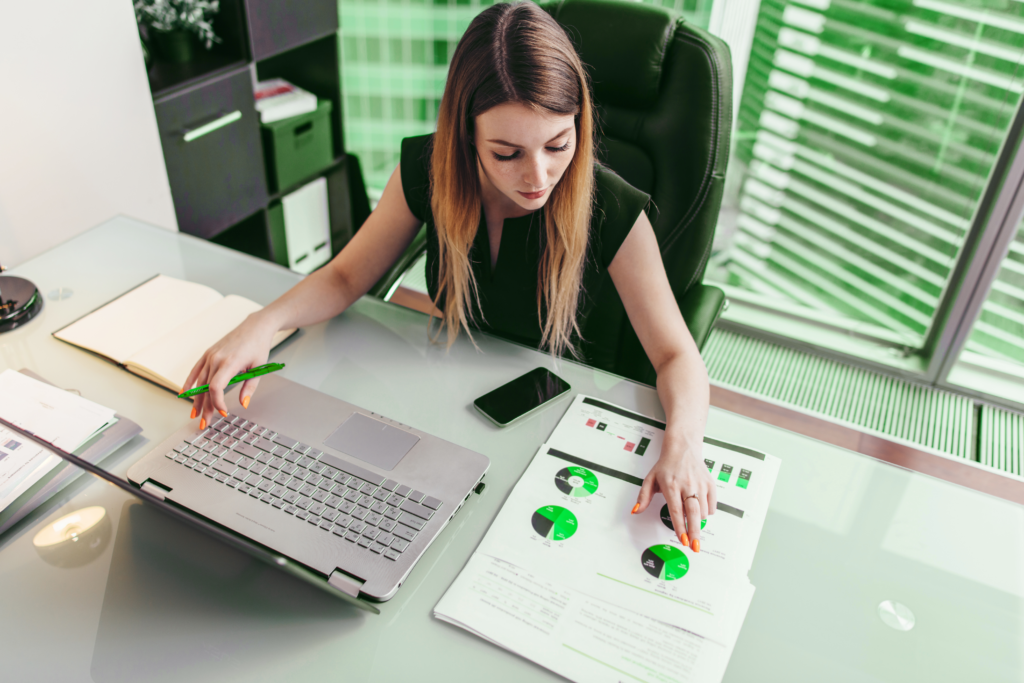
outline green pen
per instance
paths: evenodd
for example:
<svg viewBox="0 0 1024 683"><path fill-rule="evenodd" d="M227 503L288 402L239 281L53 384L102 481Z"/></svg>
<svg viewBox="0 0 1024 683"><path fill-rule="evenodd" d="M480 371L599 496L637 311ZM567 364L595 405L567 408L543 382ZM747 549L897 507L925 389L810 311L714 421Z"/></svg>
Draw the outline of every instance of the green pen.
<svg viewBox="0 0 1024 683"><path fill-rule="evenodd" d="M232 378L225 389L237 383L259 376L283 369L285 365L281 363L269 363L264 365L253 368ZM184 392L178 395L179 398L187 398L202 393L208 392L210 387L207 383Z"/></svg>

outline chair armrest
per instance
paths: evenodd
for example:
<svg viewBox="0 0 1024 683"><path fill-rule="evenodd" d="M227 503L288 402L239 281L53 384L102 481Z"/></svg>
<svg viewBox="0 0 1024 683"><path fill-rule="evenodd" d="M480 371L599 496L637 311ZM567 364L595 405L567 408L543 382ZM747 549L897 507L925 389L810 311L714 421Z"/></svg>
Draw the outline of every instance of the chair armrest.
<svg viewBox="0 0 1024 683"><path fill-rule="evenodd" d="M419 232L407 248L382 278L369 290L368 294L381 299L385 298L393 287L426 249L426 228L424 227Z"/></svg>
<svg viewBox="0 0 1024 683"><path fill-rule="evenodd" d="M680 311L699 350L703 347L715 322L719 317L724 309L725 303L725 293L720 288L699 283L691 287L679 302Z"/></svg>

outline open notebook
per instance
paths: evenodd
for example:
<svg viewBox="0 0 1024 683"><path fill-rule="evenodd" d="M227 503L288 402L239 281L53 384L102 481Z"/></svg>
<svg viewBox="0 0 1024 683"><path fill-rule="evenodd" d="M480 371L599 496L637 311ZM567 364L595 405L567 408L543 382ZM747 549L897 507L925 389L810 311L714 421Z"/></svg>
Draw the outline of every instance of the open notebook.
<svg viewBox="0 0 1024 683"><path fill-rule="evenodd" d="M80 319L53 333L56 338L95 353L146 379L179 393L193 366L207 349L242 322L250 313L260 310L261 306L243 297L232 295L224 296L207 286L162 275L158 275ZM297 330L293 329L277 332L272 341L273 348Z"/></svg>

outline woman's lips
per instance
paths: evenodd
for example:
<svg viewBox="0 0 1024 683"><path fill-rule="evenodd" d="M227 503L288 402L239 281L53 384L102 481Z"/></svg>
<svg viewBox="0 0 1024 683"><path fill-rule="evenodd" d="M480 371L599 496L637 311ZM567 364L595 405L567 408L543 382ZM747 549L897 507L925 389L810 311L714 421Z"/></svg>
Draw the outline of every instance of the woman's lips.
<svg viewBox="0 0 1024 683"><path fill-rule="evenodd" d="M527 199L534 200L543 197L546 192L546 189L541 191L529 193L520 191L518 193Z"/></svg>

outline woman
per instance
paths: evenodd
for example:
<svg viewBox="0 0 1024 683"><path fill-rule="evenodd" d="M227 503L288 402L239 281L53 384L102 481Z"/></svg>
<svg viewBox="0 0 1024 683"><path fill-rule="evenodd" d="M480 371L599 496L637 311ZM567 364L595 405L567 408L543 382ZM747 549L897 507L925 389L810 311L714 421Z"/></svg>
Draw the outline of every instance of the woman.
<svg viewBox="0 0 1024 683"><path fill-rule="evenodd" d="M461 331L490 330L560 354L585 355L589 350L579 325L592 312L594 293L610 277L657 375L657 389L668 420L662 455L643 483L633 514L646 510L655 492L663 493L681 542L699 553L700 520L715 512L716 489L700 455L710 395L706 370L669 287L653 229L644 210L650 198L595 162L592 102L585 71L563 28L533 2L493 5L475 18L455 51L439 112L437 134L403 140L401 161L388 182L377 207L349 244L328 264L256 314L207 351L188 377L186 387L209 382L212 391L198 396L191 417L201 416L203 428L214 412L227 413L222 390L234 374L267 361L272 336L279 330L314 324L336 316L366 292L405 250L425 222L427 229L427 271L430 295L441 312L449 346ZM259 381L254 378L241 386L239 400L246 409Z"/></svg>

